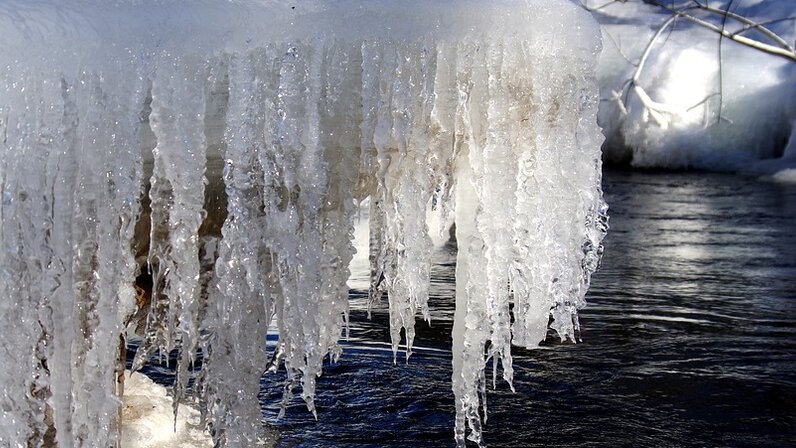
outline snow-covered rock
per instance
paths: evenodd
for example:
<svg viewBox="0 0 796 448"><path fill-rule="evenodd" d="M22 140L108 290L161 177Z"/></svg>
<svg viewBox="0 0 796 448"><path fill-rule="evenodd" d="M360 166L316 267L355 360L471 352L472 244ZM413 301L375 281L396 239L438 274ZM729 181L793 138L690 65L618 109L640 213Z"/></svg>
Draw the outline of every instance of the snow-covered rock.
<svg viewBox="0 0 796 448"><path fill-rule="evenodd" d="M122 414L121 447L126 448L209 448L213 446L212 440L201 425L199 411L188 405L183 404L180 408L175 422L172 400L168 395L166 389L142 374L125 372L125 391L123 399Z"/></svg>

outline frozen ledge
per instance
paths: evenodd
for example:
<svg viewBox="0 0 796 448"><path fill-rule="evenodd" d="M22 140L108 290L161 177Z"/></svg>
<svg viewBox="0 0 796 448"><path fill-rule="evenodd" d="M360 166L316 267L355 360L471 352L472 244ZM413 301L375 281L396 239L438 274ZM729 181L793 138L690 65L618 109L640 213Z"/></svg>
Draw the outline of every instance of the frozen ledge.
<svg viewBox="0 0 796 448"><path fill-rule="evenodd" d="M24 60L26 65L37 63L69 73L71 68L106 65L108 56L125 54L140 62L158 54L182 55L188 53L207 55L243 50L271 43L294 41L308 42L315 39L348 41L367 40L399 41L438 40L455 42L465 38L507 38L533 41L539 49L568 48L577 53L579 49L594 51L599 45L598 28L584 10L567 1L527 0L435 0L339 0L327 1L317 0L161 1L155 0L119 1L80 0L72 2L10 0L0 3L0 40L4 42L3 61Z"/></svg>

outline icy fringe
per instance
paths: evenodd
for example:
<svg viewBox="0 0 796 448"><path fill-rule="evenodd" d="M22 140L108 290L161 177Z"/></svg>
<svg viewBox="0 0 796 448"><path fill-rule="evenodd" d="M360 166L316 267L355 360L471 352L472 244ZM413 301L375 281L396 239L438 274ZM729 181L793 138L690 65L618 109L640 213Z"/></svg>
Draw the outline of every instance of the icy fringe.
<svg viewBox="0 0 796 448"><path fill-rule="evenodd" d="M428 205L455 218L458 255L453 358L457 445L464 446L466 437L482 445L481 422L485 417L486 363L502 364L503 379L512 382L511 344L534 348L552 327L562 339L578 339L577 313L599 260L608 221L600 187L600 132L596 125L597 89L593 77L594 60L559 51L543 42L519 40L405 41L343 41L310 39L206 57L162 55L150 64L119 63L100 72L85 71L71 81L61 73L31 73L11 65L3 69L0 92L1 181L0 328L4 328L0 439L1 446L38 446L55 441L58 447L118 446L119 405L113 372L122 372L119 350L125 323L135 310L134 280L140 267L134 256L136 222L148 219L149 246L144 255L155 279L145 339L133 366L138 368L154 353L179 349L174 405L195 398L218 445L244 448L262 441L258 385L263 371L286 367L285 405L298 386L309 410L316 414L313 398L324 360L337 361L348 316L348 280L356 202L371 197L372 299L388 294L393 353L403 338L409 358L417 314L428 319L428 282L432 245L425 219ZM227 211L219 239L200 239L209 167L221 155ZM274 320L280 337L275 352L266 354L265 335ZM185 395L191 370L201 354L203 365L194 385L197 397ZM142 196L150 204L142 215ZM143 142L154 135L154 148Z"/></svg>

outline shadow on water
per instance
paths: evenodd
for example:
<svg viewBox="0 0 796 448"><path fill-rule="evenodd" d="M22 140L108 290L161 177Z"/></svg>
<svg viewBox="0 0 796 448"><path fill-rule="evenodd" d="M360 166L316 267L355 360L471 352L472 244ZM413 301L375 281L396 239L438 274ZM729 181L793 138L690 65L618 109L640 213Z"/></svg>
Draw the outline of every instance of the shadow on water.
<svg viewBox="0 0 796 448"><path fill-rule="evenodd" d="M488 393L489 414L484 437L490 447L575 446L741 446L778 447L792 444L796 433L796 187L770 184L728 175L701 174L606 172L604 187L612 218L602 268L593 278L588 307L581 312L582 343L562 345L552 333L540 349L531 351L515 348L515 394L502 383ZM351 335L340 363L327 365L317 387L318 422L313 419L300 400L294 400L283 419L277 420L282 388L279 375L263 378L263 417L282 431L281 447L451 447L454 405L450 385L451 368L450 339L453 311L455 250L449 247L437 252L432 282L432 326L418 321L415 351L407 367L401 356L393 366L386 310L378 309L368 321L362 292L352 291ZM167 382L167 369L150 373Z"/></svg>

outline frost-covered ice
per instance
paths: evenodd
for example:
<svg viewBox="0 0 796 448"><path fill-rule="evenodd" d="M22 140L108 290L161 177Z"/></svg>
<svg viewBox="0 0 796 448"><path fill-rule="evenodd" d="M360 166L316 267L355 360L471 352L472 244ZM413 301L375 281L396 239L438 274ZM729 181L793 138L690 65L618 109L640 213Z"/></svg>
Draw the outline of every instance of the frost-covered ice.
<svg viewBox="0 0 796 448"><path fill-rule="evenodd" d="M386 294L394 354L402 343L410 356L416 317L428 318L428 280L432 247L429 222L444 228L455 220L458 254L453 387L456 398L456 443L481 439L487 361L501 365L504 379L512 383L511 344L534 348L545 337L549 321L562 339L577 339L579 309L600 256L607 217L600 187L600 132L595 122L598 100L594 69L599 48L598 29L585 11L564 0L367 1L109 2L32 3L12 0L0 4L0 133L2 206L0 210L0 328L4 328L0 446L37 446L54 441L60 447L116 446L120 441L118 400L114 373L123 371L118 355L127 321L136 310L134 280L142 268L152 273L151 299L135 368L154 354L179 349L175 403L194 401L219 445L249 447L263 438L258 396L261 373L286 368L285 404L297 391L314 414L314 391L325 360L338 360L348 317L348 280L358 208L367 201L371 298L375 304ZM265 334L273 321L280 337L273 354L266 350ZM189 368L200 354L204 364L189 395Z"/></svg>
<svg viewBox="0 0 796 448"><path fill-rule="evenodd" d="M629 161L636 167L693 168L717 171L741 171L755 175L771 174L783 168L796 166L785 149L789 138L796 141L794 122L796 118L796 63L790 59L764 53L724 38L719 43L718 34L683 19L678 20L664 30L653 47L637 83L657 106L658 116L642 104L630 81L648 42L671 16L669 12L641 1L615 2L599 0L582 0L583 4L596 9L594 16L601 23L604 45L598 71L601 92L600 123L607 135L606 158L611 161ZM796 3L791 0L702 1L716 8L730 7L733 12L763 25L783 38L786 47L796 47ZM781 45L741 21L694 9L692 2L680 1L673 4L690 6L687 12L734 33L749 28L738 35L776 46Z"/></svg>

